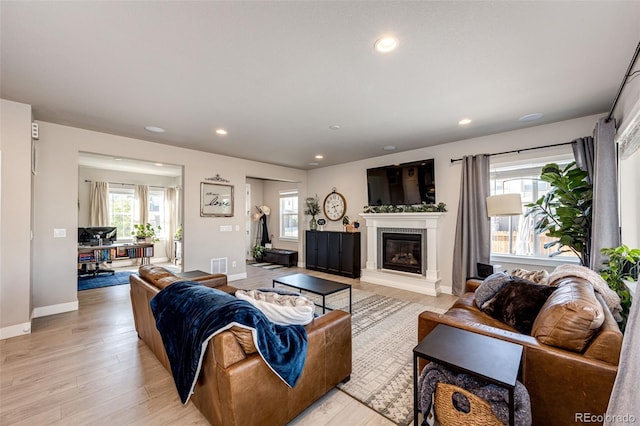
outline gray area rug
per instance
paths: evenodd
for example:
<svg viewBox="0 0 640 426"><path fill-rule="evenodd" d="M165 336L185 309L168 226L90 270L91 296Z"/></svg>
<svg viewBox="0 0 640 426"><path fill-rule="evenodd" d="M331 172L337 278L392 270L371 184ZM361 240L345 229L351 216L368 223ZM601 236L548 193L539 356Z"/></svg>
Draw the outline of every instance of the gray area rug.
<svg viewBox="0 0 640 426"><path fill-rule="evenodd" d="M413 422L413 373L412 350L417 344L417 331L418 315L425 310L441 313L445 310L382 296L361 290L353 289L352 322L353 368L350 381L345 384L339 384L338 388L399 425L405 426ZM345 308L348 303L348 292L342 292L327 298L327 306L334 308ZM304 294L312 299L314 295Z"/></svg>

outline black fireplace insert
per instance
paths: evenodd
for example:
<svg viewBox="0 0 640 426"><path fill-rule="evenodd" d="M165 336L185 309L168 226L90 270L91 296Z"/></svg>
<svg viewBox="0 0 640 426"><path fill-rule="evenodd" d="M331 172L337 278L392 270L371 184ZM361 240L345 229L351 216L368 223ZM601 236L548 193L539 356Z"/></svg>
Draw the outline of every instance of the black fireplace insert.
<svg viewBox="0 0 640 426"><path fill-rule="evenodd" d="M422 234L389 233L383 232L382 236L383 244L383 268L393 270L421 274L422 272Z"/></svg>

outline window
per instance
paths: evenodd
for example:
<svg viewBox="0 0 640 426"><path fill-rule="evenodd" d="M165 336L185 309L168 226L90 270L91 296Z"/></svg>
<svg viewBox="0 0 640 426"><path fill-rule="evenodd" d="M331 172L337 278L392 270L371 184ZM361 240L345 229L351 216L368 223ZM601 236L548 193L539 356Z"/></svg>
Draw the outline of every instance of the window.
<svg viewBox="0 0 640 426"><path fill-rule="evenodd" d="M535 216L504 216L491 218L491 255L512 255L530 257L547 258L551 253L555 252L557 247L545 249L544 244L556 240L543 234L537 234L534 229ZM520 193L522 198L523 212L527 211L526 204L534 202L547 193L550 188L549 184L539 179L542 167L549 162L557 162L561 167L574 160L571 155L561 157L535 164L520 165L492 164L490 174L491 194ZM564 253L559 256L576 258L573 253Z"/></svg>
<svg viewBox="0 0 640 426"><path fill-rule="evenodd" d="M115 188L109 187L109 226L113 226L117 227L117 234L118 240L124 240L131 239L131 233L133 230L133 224L138 222L138 217L135 207L135 197L133 188ZM162 229L156 233L160 238L164 238L165 222L165 205L164 189L150 189L148 193L147 222L157 228L159 225Z"/></svg>
<svg viewBox="0 0 640 426"><path fill-rule="evenodd" d="M134 218L134 193L133 189L125 188L109 188L109 212L110 216L109 225L117 227L117 236L118 240L129 239L133 230Z"/></svg>
<svg viewBox="0 0 640 426"><path fill-rule="evenodd" d="M280 234L280 239L287 239L298 240L298 191L281 191L280 194L279 210Z"/></svg>

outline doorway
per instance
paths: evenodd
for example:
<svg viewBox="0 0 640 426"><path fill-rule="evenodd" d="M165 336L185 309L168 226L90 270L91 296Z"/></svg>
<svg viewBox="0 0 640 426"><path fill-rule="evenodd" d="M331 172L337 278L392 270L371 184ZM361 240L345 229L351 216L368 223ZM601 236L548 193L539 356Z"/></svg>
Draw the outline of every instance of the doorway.
<svg viewBox="0 0 640 426"><path fill-rule="evenodd" d="M78 163L78 227L110 226L117 229L115 240L116 244L129 244L136 241L133 233L135 224L149 224L156 231L156 237L153 242L153 256L150 263L160 264L176 271L181 271L185 251L182 244L183 206L182 188L183 184L183 165L162 164L146 161L85 152L80 152ZM92 203L92 186L96 182L106 182L106 197L103 193L100 198L107 203L106 213L95 216L96 203ZM110 269L118 270L137 269L141 260L125 258L110 259Z"/></svg>

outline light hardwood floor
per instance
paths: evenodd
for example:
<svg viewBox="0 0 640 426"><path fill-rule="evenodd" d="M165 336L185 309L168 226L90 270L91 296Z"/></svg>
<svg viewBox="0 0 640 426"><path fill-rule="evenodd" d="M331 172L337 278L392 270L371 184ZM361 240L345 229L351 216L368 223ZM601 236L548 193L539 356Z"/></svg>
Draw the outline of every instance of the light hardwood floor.
<svg viewBox="0 0 640 426"><path fill-rule="evenodd" d="M128 284L78 292L79 311L33 319L31 334L0 341L0 425L207 425L207 422L191 402L184 406L179 401L170 373L166 371L145 344L137 338L133 323ZM393 423L339 390L334 389L289 423L295 425L393 425ZM298 272L308 273L350 284L354 287L388 296L437 307L447 308L456 300L454 296L442 295L437 298L360 282L356 280L294 268L273 271L247 266L248 278L230 283L235 287L247 289L269 286L273 277Z"/></svg>

